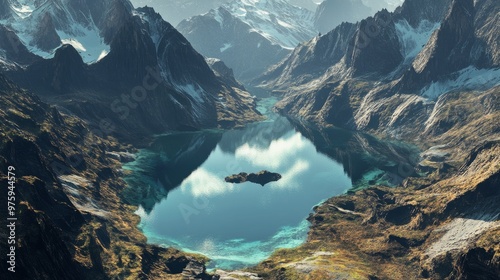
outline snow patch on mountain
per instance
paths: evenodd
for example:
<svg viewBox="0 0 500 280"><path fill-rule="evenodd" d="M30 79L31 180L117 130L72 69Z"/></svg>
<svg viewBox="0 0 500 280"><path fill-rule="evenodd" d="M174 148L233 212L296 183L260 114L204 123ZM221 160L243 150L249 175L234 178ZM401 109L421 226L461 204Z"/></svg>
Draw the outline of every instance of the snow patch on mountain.
<svg viewBox="0 0 500 280"><path fill-rule="evenodd" d="M78 50L83 59L84 62L88 63L92 63L97 61L103 52L109 53L110 47L104 41L100 34L99 30L94 26L87 28L78 25L73 27L75 32L69 33L59 31L57 32L63 43L66 41Z"/></svg>
<svg viewBox="0 0 500 280"><path fill-rule="evenodd" d="M220 12L219 9L214 9L213 11L214 15L214 19L218 22L221 28L222 28L223 24L223 19L221 15L220 16Z"/></svg>
<svg viewBox="0 0 500 280"><path fill-rule="evenodd" d="M430 38L434 31L440 27L440 22L435 23L425 20L421 21L418 27L414 28L405 19L399 21L395 24L396 30L401 46L402 46L401 53L405 59L405 63L411 62L418 54L423 48Z"/></svg>
<svg viewBox="0 0 500 280"><path fill-rule="evenodd" d="M195 116L199 118L203 117L203 112L205 107L205 103L208 97L208 93L200 86L197 84L174 84L175 89L180 92L186 94L190 101L192 105L192 112ZM175 100L181 107L185 107L180 104L177 100Z"/></svg>
<svg viewBox="0 0 500 280"><path fill-rule="evenodd" d="M313 13L307 9L294 6L284 0L244 0L240 1L233 1L222 6L234 16L251 27L251 32L257 32L273 43L281 46L287 49L292 49L302 42L308 40L316 35L316 32L313 23ZM223 24L220 17L215 16L216 20ZM218 15L218 11L214 14Z"/></svg>
<svg viewBox="0 0 500 280"><path fill-rule="evenodd" d="M29 17L32 13L34 9L34 7L33 6L22 4L24 5L19 6L11 5L12 9L20 18L24 18Z"/></svg>
<svg viewBox="0 0 500 280"><path fill-rule="evenodd" d="M105 50L103 50L99 56L97 60L98 61L99 61L105 57L109 54L109 51Z"/></svg>
<svg viewBox="0 0 500 280"><path fill-rule="evenodd" d="M56 49L48 51L41 50L38 46L33 43L34 39L34 35L39 29L41 20L46 14L50 14L53 19L57 19L57 10L65 8L58 5L55 7L53 3L45 2L37 7L32 1L20 0L11 2L11 7L17 16L12 18L0 21L0 24L7 26L15 32L23 44L27 47L29 51L44 58L53 58ZM69 22L65 22L63 30L55 30L61 39L61 44L70 44L79 52L82 58L85 63L92 63L97 61L103 52L109 52L110 48L104 41L97 26L90 20L90 24L81 23L72 18L69 12L67 12Z"/></svg>
<svg viewBox="0 0 500 280"><path fill-rule="evenodd" d="M69 44L73 46L77 51L81 52L85 52L86 50L84 46L78 40L71 38L69 39L63 39L60 41L64 44Z"/></svg>
<svg viewBox="0 0 500 280"><path fill-rule="evenodd" d="M418 26L414 28L410 25L406 19L403 19L395 22L395 28L401 48L400 52L404 59L402 63L393 71L387 76L390 78L395 78L399 76L410 67L414 60L424 47L434 32L440 27L441 23L439 22L431 22L427 20L422 20Z"/></svg>
<svg viewBox="0 0 500 280"><path fill-rule="evenodd" d="M196 101L200 103L202 103L204 102L204 98L203 97L205 94L204 90L200 87L201 86L191 84L188 84L184 85L176 85L176 87L178 90L186 93Z"/></svg>
<svg viewBox="0 0 500 280"><path fill-rule="evenodd" d="M470 66L455 73L448 79L432 83L421 90L421 95L432 99L436 99L441 95L445 93L460 89L461 91L468 90L482 90L494 87L500 85L500 68L492 69L478 69L474 66Z"/></svg>
<svg viewBox="0 0 500 280"><path fill-rule="evenodd" d="M5 60L5 55L2 50L1 52L0 50L0 70L5 70L12 69L16 67L16 64L6 59Z"/></svg>

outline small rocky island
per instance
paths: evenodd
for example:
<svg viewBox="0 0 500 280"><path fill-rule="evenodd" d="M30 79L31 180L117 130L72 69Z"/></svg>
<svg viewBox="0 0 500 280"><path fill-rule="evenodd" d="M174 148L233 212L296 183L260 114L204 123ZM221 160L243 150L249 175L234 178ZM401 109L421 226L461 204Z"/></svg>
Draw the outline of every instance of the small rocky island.
<svg viewBox="0 0 500 280"><path fill-rule="evenodd" d="M268 183L271 182L280 180L283 177L278 173L273 173L266 170L264 170L257 173L252 173L248 174L244 172L243 172L229 176L228 175L225 179L226 182L235 183L251 182L259 184L263 186Z"/></svg>

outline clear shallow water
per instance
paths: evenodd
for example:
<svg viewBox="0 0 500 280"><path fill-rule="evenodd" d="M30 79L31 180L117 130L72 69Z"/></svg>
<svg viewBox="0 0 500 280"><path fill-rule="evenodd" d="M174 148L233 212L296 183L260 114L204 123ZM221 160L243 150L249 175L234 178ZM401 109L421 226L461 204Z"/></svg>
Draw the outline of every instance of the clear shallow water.
<svg viewBox="0 0 500 280"><path fill-rule="evenodd" d="M134 172L127 178L130 188L127 199L141 206L137 212L141 216L140 228L148 238L148 242L176 247L185 251L202 253L212 259L209 267L232 269L254 265L270 256L275 249L296 247L305 241L309 225L306 219L313 207L327 198L344 193L352 187L353 178L363 180L365 173L371 181L375 170L388 169L382 174L388 174L397 164L392 153L385 161L379 152L387 150L391 153L398 149L374 142L368 153L364 147L373 139L363 138L361 142L358 135L339 130L321 132L300 130L286 119L272 114L268 109L275 101L267 99L260 102L259 109L270 116L269 121L251 125L242 130L228 131L208 131L172 134L158 137L151 147L140 152L136 161L124 167ZM224 178L229 175L241 172L257 172L263 170L281 173L282 179L263 186L247 182L240 184L225 183Z"/></svg>

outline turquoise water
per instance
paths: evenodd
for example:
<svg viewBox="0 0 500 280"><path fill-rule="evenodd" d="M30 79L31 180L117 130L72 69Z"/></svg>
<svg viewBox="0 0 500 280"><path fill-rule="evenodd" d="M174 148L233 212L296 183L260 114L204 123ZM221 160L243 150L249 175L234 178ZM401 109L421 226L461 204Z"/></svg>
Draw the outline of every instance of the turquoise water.
<svg viewBox="0 0 500 280"><path fill-rule="evenodd" d="M151 243L174 247L190 252L202 253L211 259L210 268L234 269L254 265L270 256L275 249L296 247L305 241L309 225L306 219L314 206L330 197L343 194L353 186L353 182L363 180L363 174L373 174L374 170L386 169L388 175L395 165L394 154L382 155L385 151L392 152L399 150L368 138L364 138L342 130L324 131L305 131L285 118L274 115L269 109L275 100L264 99L259 104L259 109L270 117L268 121L250 125L243 130L178 133L158 137L151 147L140 152L136 161L124 167L134 172L127 179L130 187L128 197L130 201L141 206L137 212L141 216L140 228ZM257 172L263 170L281 173L282 179L262 186L248 182L240 184L225 183L224 178L229 175L241 172ZM368 143L373 142L373 147L367 151L363 148Z"/></svg>

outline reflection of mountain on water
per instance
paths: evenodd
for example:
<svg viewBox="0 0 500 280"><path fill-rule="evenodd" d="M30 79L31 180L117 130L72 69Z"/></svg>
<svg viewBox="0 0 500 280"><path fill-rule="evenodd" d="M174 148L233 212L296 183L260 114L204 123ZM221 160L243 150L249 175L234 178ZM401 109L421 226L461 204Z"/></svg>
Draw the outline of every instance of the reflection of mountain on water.
<svg viewBox="0 0 500 280"><path fill-rule="evenodd" d="M293 127L287 119L283 117L277 117L273 122L263 122L251 124L242 130L236 130L226 131L223 135L219 145L222 151L234 154L237 148L245 144L247 144L253 147L262 148L267 148L273 140L277 140L293 129Z"/></svg>
<svg viewBox="0 0 500 280"><path fill-rule="evenodd" d="M404 178L415 174L414 166L418 163L418 150L414 147L407 144L386 141L382 141L370 135L354 132L332 127L319 129L308 123L291 119L291 121L297 131L314 143L318 151L330 157L343 165L345 171L352 180L353 185L363 187L381 182L385 182L395 185L401 183Z"/></svg>
<svg viewBox="0 0 500 280"><path fill-rule="evenodd" d="M167 196L169 191L176 187L205 161L216 147L221 137L221 132L205 132L172 134L158 137L149 148L140 152L137 159L132 163L125 165L134 172L126 178L127 182L130 188L124 192L124 197L127 201L136 205L141 205L148 214L155 204Z"/></svg>
<svg viewBox="0 0 500 280"><path fill-rule="evenodd" d="M137 160L125 166L133 171L126 179L130 188L124 192L124 198L129 202L143 207L145 211L149 213L155 204L167 196L169 191L177 187L206 161L217 146L225 153L235 155L238 159L237 149L245 147L253 153L256 148L261 154L256 154L256 160L272 163L281 157L271 152L284 152L280 150L264 152L272 147L271 143L284 137L295 129L312 142L318 151L343 165L345 173L349 176L356 187L364 187L375 184L398 184L406 177L415 173L412 167L417 161L415 148L404 144L391 142L381 141L371 136L335 128L328 128L318 129L309 124L294 120L289 120L283 117L278 117L274 122L268 122L254 123L241 130L234 130L222 132L206 131L191 133L180 133L162 136L157 138L148 149L142 150L139 154ZM288 141L295 139L287 137Z"/></svg>

